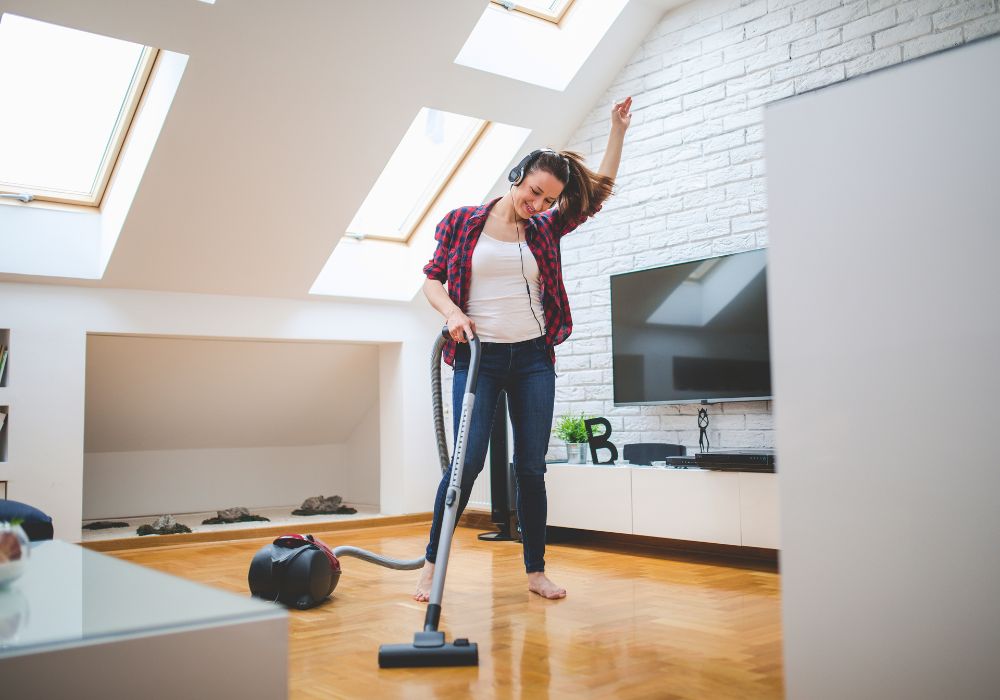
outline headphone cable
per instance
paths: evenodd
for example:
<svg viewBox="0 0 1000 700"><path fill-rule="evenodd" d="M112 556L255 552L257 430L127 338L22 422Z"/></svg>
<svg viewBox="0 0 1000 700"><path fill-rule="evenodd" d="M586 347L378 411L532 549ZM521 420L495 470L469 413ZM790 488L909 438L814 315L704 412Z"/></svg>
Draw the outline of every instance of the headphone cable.
<svg viewBox="0 0 1000 700"><path fill-rule="evenodd" d="M539 328L541 337L545 335L537 316L534 312L531 296L530 287L524 269L524 263L521 242L521 234L517 222L517 215L515 211L515 227L522 273L526 286L526 290L529 303L529 309Z"/></svg>

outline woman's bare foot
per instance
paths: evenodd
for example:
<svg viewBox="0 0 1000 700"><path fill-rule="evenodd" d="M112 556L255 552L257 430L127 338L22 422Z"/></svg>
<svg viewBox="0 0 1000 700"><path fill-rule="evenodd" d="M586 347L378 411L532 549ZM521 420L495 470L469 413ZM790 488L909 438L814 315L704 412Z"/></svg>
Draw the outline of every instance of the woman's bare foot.
<svg viewBox="0 0 1000 700"><path fill-rule="evenodd" d="M421 571L421 575L418 581L416 590L413 596L414 600L421 602L427 602L429 598L433 579L435 564L426 560Z"/></svg>
<svg viewBox="0 0 1000 700"><path fill-rule="evenodd" d="M564 598L567 593L565 589L558 586L548 579L543 572L533 572L528 574L529 590L547 599L557 599Z"/></svg>

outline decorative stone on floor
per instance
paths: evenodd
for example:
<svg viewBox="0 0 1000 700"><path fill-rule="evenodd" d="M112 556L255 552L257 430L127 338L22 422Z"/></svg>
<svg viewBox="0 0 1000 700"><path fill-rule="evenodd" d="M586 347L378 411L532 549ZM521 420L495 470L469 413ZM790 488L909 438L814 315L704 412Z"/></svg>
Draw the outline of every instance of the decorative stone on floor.
<svg viewBox="0 0 1000 700"><path fill-rule="evenodd" d="M90 530L101 530L115 528L129 527L129 523L117 521L99 521L82 525L83 529Z"/></svg>
<svg viewBox="0 0 1000 700"><path fill-rule="evenodd" d="M177 523L175 518L171 515L162 515L151 525L142 525L137 530L137 534L141 536L154 534L161 535L188 533L193 532L188 526Z"/></svg>
<svg viewBox="0 0 1000 700"><path fill-rule="evenodd" d="M356 509L346 506L341 505L343 501L341 497L336 495L329 497L320 496L310 497L305 500L300 508L292 511L292 515L317 515L340 514L352 514L357 512Z"/></svg>
<svg viewBox="0 0 1000 700"><path fill-rule="evenodd" d="M230 524L203 524L204 520L217 517L219 511L206 511L172 514L178 524L186 525L195 533L224 531L232 532L262 528L287 527L289 532L298 532L321 524L382 517L377 506L362 504L352 504L358 513L302 516L290 514L298 506L286 503L281 505L254 507L254 514L270 519L266 521L238 522ZM127 521L127 528L94 529L88 528L95 520L85 520L82 525L81 538L83 542L90 542L128 538L139 538L137 527L154 521L158 514L138 514L133 516L119 516L122 521Z"/></svg>
<svg viewBox="0 0 1000 700"><path fill-rule="evenodd" d="M246 507L236 507L217 511L217 517L206 519L202 521L202 525L227 524L246 522L270 522L270 519L262 516L251 514Z"/></svg>

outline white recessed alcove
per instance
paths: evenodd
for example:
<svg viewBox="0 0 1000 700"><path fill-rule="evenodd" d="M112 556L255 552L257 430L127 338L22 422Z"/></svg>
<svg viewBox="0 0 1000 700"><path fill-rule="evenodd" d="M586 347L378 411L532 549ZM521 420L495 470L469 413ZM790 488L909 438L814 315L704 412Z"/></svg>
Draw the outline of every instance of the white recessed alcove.
<svg viewBox="0 0 1000 700"><path fill-rule="evenodd" d="M310 495L338 495L361 512L379 512L379 348L377 344L334 342L105 334L87 334L83 496L84 520L121 519L164 514L207 513L236 506L260 509L284 506L286 517Z"/></svg>

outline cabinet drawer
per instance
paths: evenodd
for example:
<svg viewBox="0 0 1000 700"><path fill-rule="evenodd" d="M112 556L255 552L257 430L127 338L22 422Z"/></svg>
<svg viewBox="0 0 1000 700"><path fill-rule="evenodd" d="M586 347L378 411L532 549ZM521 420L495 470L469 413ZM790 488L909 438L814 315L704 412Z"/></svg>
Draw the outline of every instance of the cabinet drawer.
<svg viewBox="0 0 1000 700"><path fill-rule="evenodd" d="M632 469L633 534L675 539L741 545L739 478L736 472L655 469Z"/></svg>
<svg viewBox="0 0 1000 700"><path fill-rule="evenodd" d="M740 508L743 546L760 547L778 549L780 540L778 487L777 474L771 473L739 473L740 493Z"/></svg>
<svg viewBox="0 0 1000 700"><path fill-rule="evenodd" d="M555 465L549 464L546 478L546 484L548 500L548 525L628 534L632 534L632 507L630 470L626 468L577 465Z"/></svg>

